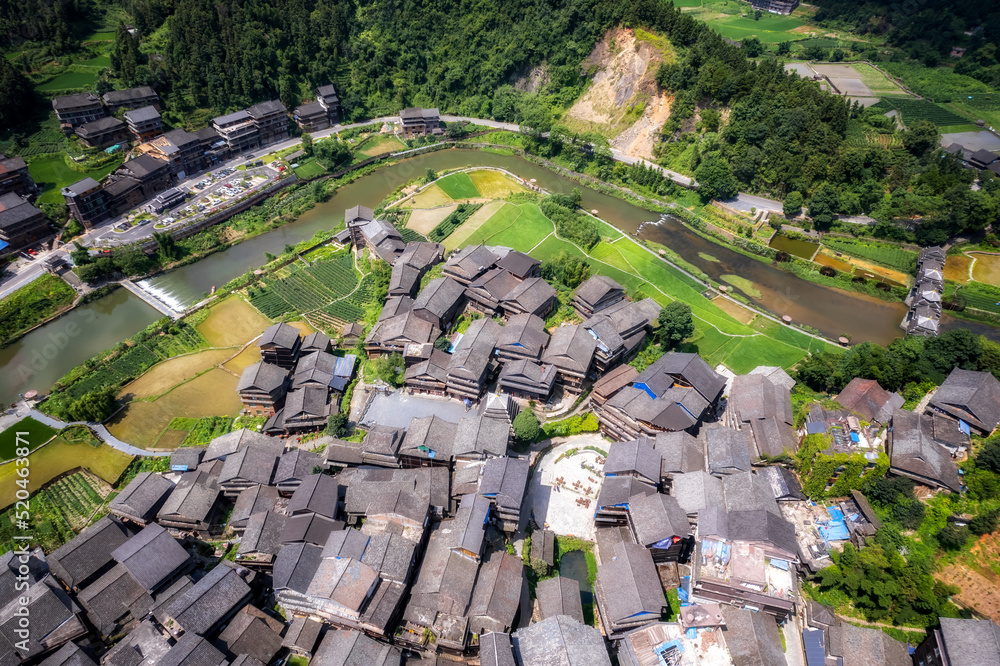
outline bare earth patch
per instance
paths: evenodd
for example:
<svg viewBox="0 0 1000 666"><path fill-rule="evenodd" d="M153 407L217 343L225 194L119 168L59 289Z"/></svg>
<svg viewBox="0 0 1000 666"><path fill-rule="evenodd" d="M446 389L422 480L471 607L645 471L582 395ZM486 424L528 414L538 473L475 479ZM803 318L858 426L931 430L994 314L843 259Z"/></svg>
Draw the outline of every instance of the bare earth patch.
<svg viewBox="0 0 1000 666"><path fill-rule="evenodd" d="M962 555L959 561L949 565L938 572L936 578L962 589L953 599L963 606L972 609L995 622L1000 621L1000 577L993 568L1000 560L1000 538L995 534L988 534L980 538L967 554Z"/></svg>
<svg viewBox="0 0 1000 666"><path fill-rule="evenodd" d="M240 298L236 297L231 297L212 307L211 312L207 319L198 326L198 330L204 335L211 345L217 347L225 347L241 345L261 334L271 323L252 306Z"/></svg>
<svg viewBox="0 0 1000 666"><path fill-rule="evenodd" d="M478 211L468 218L463 225L444 240L446 251L450 251L462 244L469 237L504 205L504 202L498 201L494 201L483 206Z"/></svg>
<svg viewBox="0 0 1000 666"><path fill-rule="evenodd" d="M241 352L228 360L222 365L224 369L238 376L247 368L261 360L259 347L255 344L249 346Z"/></svg>
<svg viewBox="0 0 1000 666"><path fill-rule="evenodd" d="M749 324L757 317L757 313L752 310L721 296L712 299L712 302L725 312L737 320L744 324Z"/></svg>
<svg viewBox="0 0 1000 666"><path fill-rule="evenodd" d="M946 258L944 270L944 278L947 280L965 284L970 280L969 269L974 258L964 255L951 255Z"/></svg>
<svg viewBox="0 0 1000 666"><path fill-rule="evenodd" d="M165 361L155 366L130 384L123 388L120 395L140 399L161 395L176 386L217 365L233 355L233 349L213 349L199 352Z"/></svg>
<svg viewBox="0 0 1000 666"><path fill-rule="evenodd" d="M582 64L583 70L596 69L591 84L566 115L567 126L576 131L597 131L614 140L613 146L622 150L635 151L635 156L651 157L651 138L669 115L669 96L658 93L655 81L656 70L666 57L663 52L648 40L638 40L633 30L625 28L609 30ZM642 114L636 115L643 104ZM624 132L625 137L614 139Z"/></svg>
<svg viewBox="0 0 1000 666"><path fill-rule="evenodd" d="M406 226L411 229L426 236L431 231L453 211L457 208L457 204L451 204L429 209L413 209Z"/></svg>

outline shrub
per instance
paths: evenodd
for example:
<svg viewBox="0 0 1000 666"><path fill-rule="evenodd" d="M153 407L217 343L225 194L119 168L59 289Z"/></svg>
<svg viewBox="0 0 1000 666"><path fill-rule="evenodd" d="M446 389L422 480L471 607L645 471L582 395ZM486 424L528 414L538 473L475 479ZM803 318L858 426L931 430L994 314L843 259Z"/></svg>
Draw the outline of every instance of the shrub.
<svg viewBox="0 0 1000 666"><path fill-rule="evenodd" d="M515 440L519 443L524 444L528 444L537 440L541 431L538 419L531 410L522 410L515 418L513 422L513 429Z"/></svg>
<svg viewBox="0 0 1000 666"><path fill-rule="evenodd" d="M953 524L949 524L937 532L935 536L942 547L947 550L957 550L966 544L969 536L969 531L967 528L958 526Z"/></svg>

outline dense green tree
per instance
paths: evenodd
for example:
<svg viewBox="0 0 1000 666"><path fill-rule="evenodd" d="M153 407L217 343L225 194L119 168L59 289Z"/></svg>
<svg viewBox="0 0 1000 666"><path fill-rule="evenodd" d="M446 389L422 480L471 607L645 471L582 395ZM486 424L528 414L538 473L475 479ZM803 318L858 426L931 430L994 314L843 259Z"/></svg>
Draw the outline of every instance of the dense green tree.
<svg viewBox="0 0 1000 666"><path fill-rule="evenodd" d="M785 216L791 217L795 217L801 214L802 210L803 202L802 194L796 191L791 191L785 198L783 202L783 212Z"/></svg>
<svg viewBox="0 0 1000 666"><path fill-rule="evenodd" d="M310 133L304 132L301 137L301 147L304 152L307 156L312 156L314 151L314 143Z"/></svg>
<svg viewBox="0 0 1000 666"><path fill-rule="evenodd" d="M724 200L734 197L738 192L738 183L728 162L720 157L710 156L703 160L696 170L694 174L699 186L698 193L706 200L720 199Z"/></svg>
<svg viewBox="0 0 1000 666"><path fill-rule="evenodd" d="M568 289L574 289L590 276L590 264L581 257L563 251L550 260L542 263L542 277L550 282L558 282Z"/></svg>
<svg viewBox="0 0 1000 666"><path fill-rule="evenodd" d="M823 183L810 199L808 212L817 228L828 229L833 222L835 213L838 206L838 194L836 188L829 183Z"/></svg>
<svg viewBox="0 0 1000 666"><path fill-rule="evenodd" d="M695 330L692 313L690 305L682 301L675 300L665 306L661 311L658 317L658 335L660 343L667 349L674 349L686 339L691 337Z"/></svg>
<svg viewBox="0 0 1000 666"><path fill-rule="evenodd" d="M168 262L180 258L182 250L177 244L172 234L168 232L159 232L153 231L152 238L156 243L160 254L163 259Z"/></svg>
<svg viewBox="0 0 1000 666"><path fill-rule="evenodd" d="M344 438L350 435L351 429L347 414L339 411L329 416L326 432L327 435L338 438Z"/></svg>
<svg viewBox="0 0 1000 666"><path fill-rule="evenodd" d="M969 531L976 536L981 536L995 531L1000 523L1000 510L994 509L976 515L968 524Z"/></svg>
<svg viewBox="0 0 1000 666"><path fill-rule="evenodd" d="M23 74L6 58L2 57L0 61L0 127L10 128L18 125L25 120L25 110L30 108L36 98L36 94L31 84Z"/></svg>
<svg viewBox="0 0 1000 666"><path fill-rule="evenodd" d="M522 445L529 444L537 440L541 432L539 421L532 410L525 409L518 413L513 422L512 426L515 440Z"/></svg>
<svg viewBox="0 0 1000 666"><path fill-rule="evenodd" d="M744 52L748 57L753 58L759 57L764 51L764 47L760 39L754 36L744 38L741 42Z"/></svg>
<svg viewBox="0 0 1000 666"><path fill-rule="evenodd" d="M69 406L69 417L76 421L102 422L114 413L117 408L116 396L118 387L113 385L96 389L87 393Z"/></svg>
<svg viewBox="0 0 1000 666"><path fill-rule="evenodd" d="M941 546L947 550L958 550L967 543L969 536L969 531L966 527L962 527L952 524L948 524L937 532L935 536Z"/></svg>
<svg viewBox="0 0 1000 666"><path fill-rule="evenodd" d="M926 120L917 120L909 123L907 130L902 133L903 146L916 157L923 157L940 146L940 133L934 124Z"/></svg>

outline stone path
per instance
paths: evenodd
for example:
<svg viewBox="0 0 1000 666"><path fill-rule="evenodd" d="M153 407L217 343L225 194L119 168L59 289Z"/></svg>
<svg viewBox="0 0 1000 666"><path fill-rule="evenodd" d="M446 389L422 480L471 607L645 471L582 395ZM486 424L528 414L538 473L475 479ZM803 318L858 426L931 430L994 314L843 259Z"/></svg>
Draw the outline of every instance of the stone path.
<svg viewBox="0 0 1000 666"><path fill-rule="evenodd" d="M169 456L171 452L152 452L125 443L113 436L104 425L91 422L80 421L67 423L33 409L28 412L27 416L56 429L61 430L69 426L82 425L89 428L105 443L122 452L135 456L149 456L156 457Z"/></svg>

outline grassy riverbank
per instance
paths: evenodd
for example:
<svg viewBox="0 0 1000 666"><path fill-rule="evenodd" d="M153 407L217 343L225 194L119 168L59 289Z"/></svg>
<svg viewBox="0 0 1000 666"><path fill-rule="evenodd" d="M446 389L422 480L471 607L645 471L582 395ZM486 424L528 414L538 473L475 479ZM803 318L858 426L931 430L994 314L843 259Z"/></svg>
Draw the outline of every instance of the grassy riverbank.
<svg viewBox="0 0 1000 666"><path fill-rule="evenodd" d="M0 301L0 347L7 346L40 323L73 303L77 293L59 277L47 273Z"/></svg>

